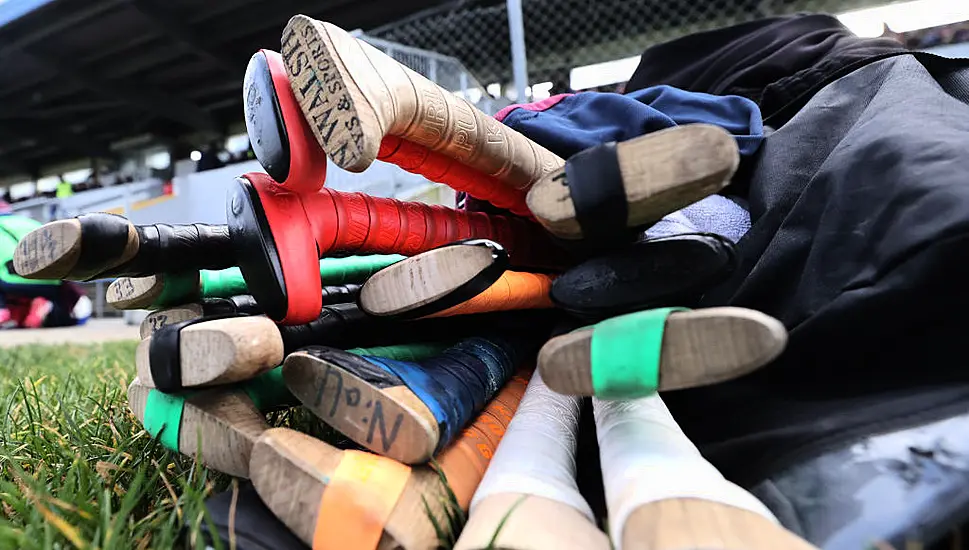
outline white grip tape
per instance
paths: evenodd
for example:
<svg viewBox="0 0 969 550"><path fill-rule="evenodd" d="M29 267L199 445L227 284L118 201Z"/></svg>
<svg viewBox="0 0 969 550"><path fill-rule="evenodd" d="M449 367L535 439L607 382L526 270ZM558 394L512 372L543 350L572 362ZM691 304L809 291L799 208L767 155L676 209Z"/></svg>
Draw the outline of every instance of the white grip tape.
<svg viewBox="0 0 969 550"><path fill-rule="evenodd" d="M578 491L575 479L576 469L575 455L580 407L579 398L557 394L549 390L536 369L515 415L510 423L472 500L470 510L472 514L477 504L489 496L500 493L529 494L560 502L577 510L594 522L594 517L588 504Z"/></svg>
<svg viewBox="0 0 969 550"><path fill-rule="evenodd" d="M617 549L621 548L623 528L630 514L641 505L669 498L698 498L717 502L751 511L777 522L773 515L758 499L742 488L725 479L719 471L703 457L682 431L659 396L655 395L630 401L607 401L593 398L593 402L606 500L609 513L610 534Z"/></svg>

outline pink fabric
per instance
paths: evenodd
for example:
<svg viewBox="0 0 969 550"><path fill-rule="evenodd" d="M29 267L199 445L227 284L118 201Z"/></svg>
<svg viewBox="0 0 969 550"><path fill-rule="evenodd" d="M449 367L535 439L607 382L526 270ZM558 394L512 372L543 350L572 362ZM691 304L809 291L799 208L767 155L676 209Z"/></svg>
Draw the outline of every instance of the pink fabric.
<svg viewBox="0 0 969 550"><path fill-rule="evenodd" d="M508 114L514 110L519 108L531 111L543 111L551 108L564 99L575 94L558 94L545 99L533 103L523 104L513 104L501 109L494 117L497 121L503 121Z"/></svg>
<svg viewBox="0 0 969 550"><path fill-rule="evenodd" d="M23 328L41 328L45 319L50 312L53 306L52 302L41 297L37 297L32 300L29 311L22 323Z"/></svg>

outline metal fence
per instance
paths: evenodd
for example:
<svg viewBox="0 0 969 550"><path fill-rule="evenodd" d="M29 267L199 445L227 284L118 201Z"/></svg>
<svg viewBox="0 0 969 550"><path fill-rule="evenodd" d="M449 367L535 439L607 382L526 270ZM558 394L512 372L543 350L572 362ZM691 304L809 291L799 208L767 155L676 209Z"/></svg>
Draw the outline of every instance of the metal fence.
<svg viewBox="0 0 969 550"><path fill-rule="evenodd" d="M511 103L507 99L494 97L488 93L482 85L459 59L432 51L408 46L361 33L356 33L357 37L367 42L402 64L452 92L468 100L481 110L489 114L494 114L502 107Z"/></svg>
<svg viewBox="0 0 969 550"><path fill-rule="evenodd" d="M625 59L627 63L618 66L620 82L630 76L636 65L636 59L647 46L687 34L771 16L790 14L804 11L838 13L884 4L890 0L521 0L527 64L528 95L538 98L575 88L572 81L574 68ZM438 53L456 60L493 94L515 100L508 12L504 0L455 2L367 32L367 36Z"/></svg>

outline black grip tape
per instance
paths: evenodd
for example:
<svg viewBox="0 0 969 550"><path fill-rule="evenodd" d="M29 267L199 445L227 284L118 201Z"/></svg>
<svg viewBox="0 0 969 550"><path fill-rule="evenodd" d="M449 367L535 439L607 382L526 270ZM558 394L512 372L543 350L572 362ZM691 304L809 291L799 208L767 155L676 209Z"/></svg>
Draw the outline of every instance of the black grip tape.
<svg viewBox="0 0 969 550"><path fill-rule="evenodd" d="M620 170L615 141L591 147L576 154L569 158L564 167L565 179L576 214L576 219L582 230L584 240L604 242L627 238L628 205L622 175Z"/></svg>
<svg viewBox="0 0 969 550"><path fill-rule="evenodd" d="M339 304L352 303L356 301L362 285L354 284L341 285L324 286L322 290L322 305L326 306Z"/></svg>
<svg viewBox="0 0 969 550"><path fill-rule="evenodd" d="M155 388L164 393L173 393L183 390L181 372L180 349L180 331L189 326L199 323L220 319L241 316L236 314L227 314L193 319L165 326L152 334L149 346L149 365L152 378Z"/></svg>
<svg viewBox="0 0 969 550"><path fill-rule="evenodd" d="M110 266L116 263L124 252L128 241L128 234L130 222L122 216L104 213L90 213L76 217L81 226L81 252L72 271L72 278L78 280L86 280L100 277L103 273L108 271Z"/></svg>
<svg viewBox="0 0 969 550"><path fill-rule="evenodd" d="M154 224L154 225L136 226L140 241L138 254L128 262L118 267L116 276L144 276L173 270L171 266L178 266L179 271L197 270L201 269L214 270L224 269L236 265L227 226L202 224L180 225Z"/></svg>
<svg viewBox="0 0 969 550"><path fill-rule="evenodd" d="M278 327L284 346L284 353L288 354L308 346L319 345L343 349L413 343L412 342L456 339L489 333L500 327L501 331L519 331L524 334L547 333L553 320L562 315L557 310L532 310L499 312L405 321L391 320L369 316L355 304L339 304L324 307L319 318L308 324Z"/></svg>
<svg viewBox="0 0 969 550"><path fill-rule="evenodd" d="M326 345L337 347L352 347L361 345L382 334L387 330L381 320L368 317L355 303L347 303L322 307L320 316L312 322L301 325L279 326L280 333L286 354L313 344Z"/></svg>
<svg viewBox="0 0 969 550"><path fill-rule="evenodd" d="M238 295L227 298L206 298L202 300L203 313L205 316L228 315L238 314L241 315L258 315L262 314L262 310L252 296L248 295Z"/></svg>

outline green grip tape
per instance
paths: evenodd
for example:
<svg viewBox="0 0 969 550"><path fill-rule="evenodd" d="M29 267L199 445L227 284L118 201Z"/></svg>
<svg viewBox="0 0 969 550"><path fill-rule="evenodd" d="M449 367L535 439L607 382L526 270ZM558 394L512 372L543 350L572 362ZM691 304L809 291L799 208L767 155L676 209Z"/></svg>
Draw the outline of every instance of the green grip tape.
<svg viewBox="0 0 969 550"><path fill-rule="evenodd" d="M417 361L429 358L438 355L454 344L452 343L428 343L424 344L420 344L398 345L366 348L352 348L345 351L358 355L366 355L379 357L388 359L406 361Z"/></svg>
<svg viewBox="0 0 969 550"><path fill-rule="evenodd" d="M199 272L193 270L193 272L161 274L163 287L161 292L152 304L152 308L160 308L169 307L195 301L199 296L199 291L200 285L199 278Z"/></svg>
<svg viewBox="0 0 969 550"><path fill-rule="evenodd" d="M201 270L201 296L204 298L228 298L233 296L249 294L249 291L240 269L236 267L216 271L206 270Z"/></svg>
<svg viewBox="0 0 969 550"><path fill-rule="evenodd" d="M249 396L257 409L263 412L293 405L299 403L286 386L282 373L282 367L278 366L246 382L240 384L240 388Z"/></svg>
<svg viewBox="0 0 969 550"><path fill-rule="evenodd" d="M203 270L195 272L165 274L162 292L152 305L153 309L173 306L195 301L200 298L229 298L234 296L250 294L247 285L238 266L221 270ZM342 258L329 258L320 260L321 285L338 285L364 282L376 272L406 258L401 255L368 255Z"/></svg>
<svg viewBox="0 0 969 550"><path fill-rule="evenodd" d="M591 377L595 397L606 399L631 399L653 394L658 390L660 365L665 324L670 313L687 308L658 308L612 318L595 325L591 341Z"/></svg>
<svg viewBox="0 0 969 550"><path fill-rule="evenodd" d="M144 428L154 438L161 434L159 441L168 449L179 452L179 439L182 417L186 396L167 394L152 388L149 392L144 413Z"/></svg>
<svg viewBox="0 0 969 550"><path fill-rule="evenodd" d="M365 256L354 256L343 258L328 258L320 260L320 272L322 285L338 285L364 282L378 271L404 259L403 255L367 255Z"/></svg>

